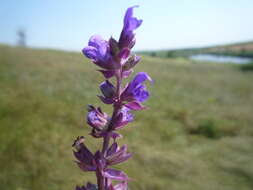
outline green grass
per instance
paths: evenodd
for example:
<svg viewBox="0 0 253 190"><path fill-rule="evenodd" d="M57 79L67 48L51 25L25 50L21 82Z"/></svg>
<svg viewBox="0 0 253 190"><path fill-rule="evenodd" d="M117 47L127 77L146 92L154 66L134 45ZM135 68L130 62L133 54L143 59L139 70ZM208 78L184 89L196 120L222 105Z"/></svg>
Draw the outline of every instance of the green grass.
<svg viewBox="0 0 253 190"><path fill-rule="evenodd" d="M242 71L249 72L253 72L253 62L249 62L251 63L244 64L243 63L240 67Z"/></svg>
<svg viewBox="0 0 253 190"><path fill-rule="evenodd" d="M242 72L237 65L230 64L210 64L192 63L182 58L166 59L143 57L143 61L136 67L136 71L147 71L155 81L154 85L148 85L152 95L146 104L150 109L136 113L136 121L120 131L125 135L119 144L128 143L130 152L134 152L134 157L127 163L121 164L119 168L124 169L133 180L130 184L130 189L135 190L239 190L251 190L253 186L253 95L253 75L249 72ZM87 144L94 150L101 145L101 141L88 136L89 128L85 123L86 104L102 105L95 95L99 93L98 86L103 80L102 76L95 71L96 67L92 64L79 53L74 53L49 50L40 50L16 48L5 46L0 46L0 170L0 189L7 190L47 190L74 189L75 185L88 180L95 181L94 174L81 172L73 162L74 158L71 149L71 145L76 136L83 135L87 137ZM109 111L111 107L103 105L104 110Z"/></svg>

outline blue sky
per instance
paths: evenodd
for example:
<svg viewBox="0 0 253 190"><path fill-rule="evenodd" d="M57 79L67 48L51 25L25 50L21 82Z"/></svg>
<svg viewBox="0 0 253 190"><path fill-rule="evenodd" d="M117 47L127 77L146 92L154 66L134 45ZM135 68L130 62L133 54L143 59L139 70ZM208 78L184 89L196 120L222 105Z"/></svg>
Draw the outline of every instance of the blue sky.
<svg viewBox="0 0 253 190"><path fill-rule="evenodd" d="M124 13L127 7L134 5L140 5L139 9L135 9L135 15L139 18L143 19L143 25L136 31L137 43L134 50L167 49L190 47L197 47L241 41L253 40L253 0L159 0L74 0L2 0L0 8L0 43L16 44L17 38L16 31L20 28L25 28L27 35L27 44L32 47L45 47L69 50L80 51L87 43L90 36L94 34L100 34L107 40L111 35L117 38L119 36L122 26Z"/></svg>

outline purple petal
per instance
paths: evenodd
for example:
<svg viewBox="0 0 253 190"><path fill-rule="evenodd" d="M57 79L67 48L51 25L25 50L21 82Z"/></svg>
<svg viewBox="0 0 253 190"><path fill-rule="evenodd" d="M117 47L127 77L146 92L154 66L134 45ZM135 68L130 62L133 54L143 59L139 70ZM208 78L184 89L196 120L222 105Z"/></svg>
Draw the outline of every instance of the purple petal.
<svg viewBox="0 0 253 190"><path fill-rule="evenodd" d="M108 79L114 76L115 72L114 70L97 70L100 71L104 76L104 77Z"/></svg>
<svg viewBox="0 0 253 190"><path fill-rule="evenodd" d="M149 97L149 93L146 89L146 86L143 84L142 83L147 80L152 81L151 77L146 73L144 72L139 72L134 78L125 88L121 95L121 100L131 102L136 100L140 102L142 102L148 98Z"/></svg>
<svg viewBox="0 0 253 190"><path fill-rule="evenodd" d="M97 49L98 53L99 56L104 57L106 55L108 46L108 42L104 40L101 36L98 35L95 35L91 36L91 37L88 44L89 46L94 47Z"/></svg>
<svg viewBox="0 0 253 190"><path fill-rule="evenodd" d="M110 98L108 98L98 95L98 96L103 103L108 104L113 104L114 102L114 100Z"/></svg>
<svg viewBox="0 0 253 190"><path fill-rule="evenodd" d="M122 73L122 77L125 78L129 77L130 75L133 71L131 68L130 70L124 71Z"/></svg>
<svg viewBox="0 0 253 190"><path fill-rule="evenodd" d="M120 112L113 122L114 124L114 129L116 130L121 128L126 125L130 122L132 122L134 118L132 113L130 113L130 109L124 106L123 106L121 110L120 111Z"/></svg>
<svg viewBox="0 0 253 190"><path fill-rule="evenodd" d="M113 85L112 83L111 83L107 80L103 82L100 84L100 89L103 94L106 98L112 98L114 95L116 91L116 89Z"/></svg>
<svg viewBox="0 0 253 190"><path fill-rule="evenodd" d="M119 150L119 148L116 142L114 142L109 148L107 151L106 155L109 156L113 154L118 150Z"/></svg>
<svg viewBox="0 0 253 190"><path fill-rule="evenodd" d="M112 57L110 50L110 48L108 42L104 40L99 36L97 35L95 35L90 38L87 48L86 46L83 50L82 50L85 56L86 56L92 60L96 65L105 69L111 70L119 67L119 64L116 63Z"/></svg>
<svg viewBox="0 0 253 190"><path fill-rule="evenodd" d="M115 125L114 129L117 130L121 129L122 128L128 124L129 122L128 121L124 121L124 122L119 123L116 125Z"/></svg>
<svg viewBox="0 0 253 190"><path fill-rule="evenodd" d="M79 162L76 162L81 170L86 171L96 171L96 167L94 166L87 165L83 163Z"/></svg>
<svg viewBox="0 0 253 190"><path fill-rule="evenodd" d="M124 182L114 185L114 190L127 190L128 189L127 182L128 181L124 181Z"/></svg>
<svg viewBox="0 0 253 190"><path fill-rule="evenodd" d="M140 26L142 22L142 20L138 20L137 18L133 17L133 9L139 7L137 6L131 6L133 7L129 7L126 12L125 14L124 21L124 29L127 30L134 30Z"/></svg>
<svg viewBox="0 0 253 190"><path fill-rule="evenodd" d="M80 144L80 149L76 152L77 151L73 151L75 157L81 162L83 162L87 164L88 165L92 165L94 156L93 155L89 150L84 144Z"/></svg>
<svg viewBox="0 0 253 190"><path fill-rule="evenodd" d="M133 9L139 6L135 6L128 8L125 14L124 20L124 24L123 29L120 36L119 43L118 43L120 48L122 48L127 47L131 49L134 46L135 42L135 34L132 32L136 29L141 25L142 21L143 20L138 20L137 18L133 17Z"/></svg>
<svg viewBox="0 0 253 190"><path fill-rule="evenodd" d="M83 49L82 51L85 56L90 59L94 61L97 61L97 52L96 48L89 46L88 46L84 48Z"/></svg>
<svg viewBox="0 0 253 190"><path fill-rule="evenodd" d="M128 146L124 145L119 149L118 147L111 147L115 149L110 152L111 153L109 156L109 153L106 157L107 163L110 165L112 165L120 163L125 161L131 157L131 154L127 153L127 147ZM116 146L115 144L114 146Z"/></svg>
<svg viewBox="0 0 253 190"><path fill-rule="evenodd" d="M131 153L128 153L124 155L116 159L116 158L112 160L111 160L107 163L110 165L115 165L126 161L133 156L132 155Z"/></svg>
<svg viewBox="0 0 253 190"><path fill-rule="evenodd" d="M105 170L103 174L104 177L112 179L121 181L125 181L128 180L128 176L123 172L115 169L108 168L106 169Z"/></svg>
<svg viewBox="0 0 253 190"><path fill-rule="evenodd" d="M130 53L130 49L128 48L123 48L118 55L118 58L123 59L127 59L129 57Z"/></svg>
<svg viewBox="0 0 253 190"><path fill-rule="evenodd" d="M140 91L140 92L136 94L136 100L142 102L146 100L149 96L149 92L145 90L144 90Z"/></svg>
<svg viewBox="0 0 253 190"><path fill-rule="evenodd" d="M106 113L101 112L101 109L97 108L99 109L94 109L89 111L87 115L87 122L90 126L95 128L99 130L104 128L103 127L107 124L108 120L108 117Z"/></svg>
<svg viewBox="0 0 253 190"><path fill-rule="evenodd" d="M135 77L132 82L134 84L142 83L147 80L150 80L148 81L153 82L151 78L147 73L143 72L139 72Z"/></svg>
<svg viewBox="0 0 253 190"><path fill-rule="evenodd" d="M123 115L123 116L122 120L125 121L132 122L134 119L133 115L134 114L130 113L130 109L126 107L123 106L121 110L121 112Z"/></svg>
<svg viewBox="0 0 253 190"><path fill-rule="evenodd" d="M132 110L142 110L147 108L140 103L135 101L132 102L128 102L130 103L125 104L125 106Z"/></svg>

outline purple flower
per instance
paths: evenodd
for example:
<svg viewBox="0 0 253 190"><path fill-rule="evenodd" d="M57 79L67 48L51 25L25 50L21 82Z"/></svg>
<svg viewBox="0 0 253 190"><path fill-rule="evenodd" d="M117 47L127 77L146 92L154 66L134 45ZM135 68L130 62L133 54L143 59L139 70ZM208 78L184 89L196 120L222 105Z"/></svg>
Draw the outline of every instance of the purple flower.
<svg viewBox="0 0 253 190"><path fill-rule="evenodd" d="M113 123L113 129L116 130L121 128L128 124L128 123L133 121L134 119L134 117L132 113L130 113L130 109L124 106L123 106L119 112L118 115L112 123Z"/></svg>
<svg viewBox="0 0 253 190"><path fill-rule="evenodd" d="M146 100L149 96L149 92L146 90L146 86L142 83L145 82L147 80L152 81L152 80L148 74L144 72L139 72L131 82L127 85L125 89L121 95L121 100L130 102L135 101L142 102Z"/></svg>
<svg viewBox="0 0 253 190"><path fill-rule="evenodd" d="M111 54L110 46L106 40L102 39L102 37L98 35L93 35L90 39L88 43L88 46L83 49L82 51L85 56L93 61L93 63L104 69L100 70L99 71L107 78L108 78L112 77L115 73L115 69L119 68L121 66L120 65L116 63Z"/></svg>
<svg viewBox="0 0 253 190"><path fill-rule="evenodd" d="M104 82L100 84L100 89L103 95L104 96L99 96L101 95L97 96L106 104L110 104L114 103L114 99L116 94L114 93L116 93L116 89L113 85L112 83L111 83L108 80L104 81Z"/></svg>
<svg viewBox="0 0 253 190"><path fill-rule="evenodd" d="M94 35L89 39L88 46L83 49L82 51L85 56L90 59L96 64L101 67L107 69L109 66L108 61L109 61L111 57L110 55L108 42L103 39L102 38L102 37L98 35Z"/></svg>
<svg viewBox="0 0 253 190"><path fill-rule="evenodd" d="M125 47L128 47L130 50L135 44L135 34L133 33L135 29L136 29L141 25L142 21L143 20L138 20L137 18L133 17L133 9L139 6L134 6L129 8L128 8L125 14L124 21L123 29L120 36L119 42L119 46L121 49Z"/></svg>
<svg viewBox="0 0 253 190"><path fill-rule="evenodd" d="M77 165L84 171L94 171L96 170L96 166L94 158L94 156L90 151L84 144L84 137L80 136L82 137L77 137L77 138L74 142L72 146L76 148L75 149L78 151L73 151L74 155L78 161L76 161Z"/></svg>
<svg viewBox="0 0 253 190"><path fill-rule="evenodd" d="M127 145L123 145L122 147L119 147L117 143L115 141L108 149L106 153L106 154L105 158L108 165L113 165L124 162L125 161L129 159L132 155L133 154L128 153L127 150Z"/></svg>
<svg viewBox="0 0 253 190"><path fill-rule="evenodd" d="M102 112L103 111L99 108L100 107L96 108L91 105L88 106L88 111L89 111L87 115L87 123L96 130L99 130L100 131L104 129L108 122L108 118L109 119L106 113Z"/></svg>

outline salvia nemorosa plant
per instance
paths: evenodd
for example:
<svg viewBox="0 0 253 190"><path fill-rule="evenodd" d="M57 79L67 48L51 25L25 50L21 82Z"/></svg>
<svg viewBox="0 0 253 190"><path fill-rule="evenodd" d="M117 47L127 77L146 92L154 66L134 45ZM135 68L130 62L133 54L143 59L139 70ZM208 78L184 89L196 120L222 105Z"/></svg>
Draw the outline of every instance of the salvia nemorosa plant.
<svg viewBox="0 0 253 190"><path fill-rule="evenodd" d="M140 61L140 57L135 55L131 51L136 42L134 30L138 28L143 21L133 17L133 10L136 6L127 9L125 14L123 28L120 37L118 41L111 37L108 42L97 35L92 36L89 41L87 46L82 50L83 54L95 64L100 67L99 71L103 74L105 81L100 84L101 95L98 95L99 99L105 104L113 105L113 112L111 116L103 112L101 108L90 105L88 106L87 123L91 128L91 132L90 135L95 138L103 138L103 144L101 149L93 153L89 150L85 144L85 139L83 136L79 137L75 140L73 145L74 149L74 155L77 160L76 162L81 170L95 172L97 180L97 185L88 182L87 185L81 186L77 186L75 190L127 190L128 176L122 171L111 168L112 166L123 162L129 159L131 155L127 150L127 145L119 146L116 140L123 136L117 132L122 128L134 120L132 111L141 110L147 108L141 104L150 96L143 83L147 80L152 81L148 74L144 72L138 72L133 79L123 87L122 80L130 76L133 71L133 67ZM115 85L109 80L115 77ZM115 180L116 184L111 182Z"/></svg>

